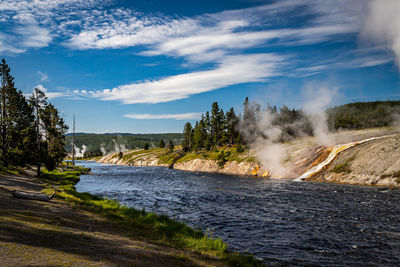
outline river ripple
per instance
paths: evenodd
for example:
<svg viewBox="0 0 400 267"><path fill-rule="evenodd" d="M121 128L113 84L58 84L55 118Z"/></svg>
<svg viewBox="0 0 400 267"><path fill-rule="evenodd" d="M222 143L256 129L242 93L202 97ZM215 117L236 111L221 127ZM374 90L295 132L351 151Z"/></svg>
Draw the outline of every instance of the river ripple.
<svg viewBox="0 0 400 267"><path fill-rule="evenodd" d="M230 249L240 251L248 251L269 264L337 266L349 265L358 266L400 266L400 191L374 187L343 185L324 183L299 182L184 172L158 167L138 167L107 165L90 162L79 163L91 168L94 175L82 175L81 180L77 185L77 190L115 199L129 206L167 215L201 230L212 229L215 235L220 237L229 244Z"/></svg>

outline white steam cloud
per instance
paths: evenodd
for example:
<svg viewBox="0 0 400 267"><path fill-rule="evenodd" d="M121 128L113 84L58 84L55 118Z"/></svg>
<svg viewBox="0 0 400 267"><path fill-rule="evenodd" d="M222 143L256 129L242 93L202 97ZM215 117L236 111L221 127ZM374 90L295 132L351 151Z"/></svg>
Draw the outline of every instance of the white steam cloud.
<svg viewBox="0 0 400 267"><path fill-rule="evenodd" d="M393 51L396 56L397 60L396 62L399 67L400 65L400 0L372 0L369 4L369 9L368 14L365 19L364 27L362 33L362 37L368 40L368 39L380 45L384 45L392 51Z"/></svg>
<svg viewBox="0 0 400 267"><path fill-rule="evenodd" d="M102 152L103 156L107 154L107 152L106 148L102 145L101 144L100 151Z"/></svg>
<svg viewBox="0 0 400 267"><path fill-rule="evenodd" d="M114 139L112 140L114 144L114 151L112 152L123 152L128 150L125 145L118 142L116 142L118 141Z"/></svg>
<svg viewBox="0 0 400 267"><path fill-rule="evenodd" d="M74 144L75 148L75 157L79 158L83 158L84 157L86 152L88 148L86 145L82 145L82 147L80 148L75 145Z"/></svg>
<svg viewBox="0 0 400 267"><path fill-rule="evenodd" d="M316 138L317 142L322 145L328 146L333 144L335 140L329 130L328 124L328 120L327 115L325 111L328 109L331 104L334 96L337 92L338 88L330 89L324 86L319 87L315 87L311 85L306 87L307 101L303 105L303 109L308 117L312 125L313 133Z"/></svg>
<svg viewBox="0 0 400 267"><path fill-rule="evenodd" d="M276 178L287 176L289 173L289 169L285 166L284 161L287 156L287 152L286 147L279 143L282 133L283 132L281 127L273 124L273 123L277 115L269 111L264 111L259 113L256 124L257 124L257 128L261 135L257 137L255 141L251 146L256 152L256 156L261 162L262 166L266 167Z"/></svg>
<svg viewBox="0 0 400 267"><path fill-rule="evenodd" d="M263 168L268 170L274 178L291 177L293 168L288 160L288 154L287 147L282 141L290 140L294 138L303 137L312 134L315 136L315 141L320 145L329 146L335 143L334 136L330 133L328 125L328 118L326 111L331 105L338 90L337 88L330 89L326 86L321 86L314 84L310 84L304 88L305 100L301 110L295 111L284 106L278 111L270 107L262 111L259 104L253 104L246 110L253 110L255 115L249 119L248 115L243 116L239 124L239 131L246 141L250 143L250 147L255 153Z"/></svg>

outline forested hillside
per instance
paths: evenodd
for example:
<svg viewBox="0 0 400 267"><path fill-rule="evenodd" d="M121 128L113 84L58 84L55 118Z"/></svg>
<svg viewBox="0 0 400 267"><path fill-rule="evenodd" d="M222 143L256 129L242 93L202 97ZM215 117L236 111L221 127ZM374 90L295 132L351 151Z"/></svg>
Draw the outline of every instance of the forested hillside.
<svg viewBox="0 0 400 267"><path fill-rule="evenodd" d="M389 126L400 123L400 101L376 101L374 102L356 102L343 105L332 108L327 111L329 119L329 127L332 129L338 129L342 128L349 129L358 129Z"/></svg>
<svg viewBox="0 0 400 267"><path fill-rule="evenodd" d="M75 136L76 142L76 146L79 150L78 156L97 156L105 153L123 151L128 149L143 148L147 144L151 147L158 147L161 140L163 140L166 144L170 139L175 144L180 144L182 140L183 135L179 133L146 134L115 133L95 134L77 133ZM66 148L67 152L71 152L72 148L71 142L72 140L72 134L67 134L67 143Z"/></svg>

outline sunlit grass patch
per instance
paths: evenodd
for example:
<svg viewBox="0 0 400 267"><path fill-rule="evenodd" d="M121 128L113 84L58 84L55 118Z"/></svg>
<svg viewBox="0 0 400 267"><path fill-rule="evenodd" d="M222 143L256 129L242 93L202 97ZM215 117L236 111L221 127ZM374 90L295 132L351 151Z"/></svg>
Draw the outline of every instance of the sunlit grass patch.
<svg viewBox="0 0 400 267"><path fill-rule="evenodd" d="M342 163L335 165L330 171L330 172L337 173L343 173L347 174L351 172L350 165L350 164L355 158L355 156L353 156Z"/></svg>
<svg viewBox="0 0 400 267"><path fill-rule="evenodd" d="M11 166L5 167L1 165L0 166L0 174L9 174L20 175L24 175L25 173L24 169L20 167Z"/></svg>

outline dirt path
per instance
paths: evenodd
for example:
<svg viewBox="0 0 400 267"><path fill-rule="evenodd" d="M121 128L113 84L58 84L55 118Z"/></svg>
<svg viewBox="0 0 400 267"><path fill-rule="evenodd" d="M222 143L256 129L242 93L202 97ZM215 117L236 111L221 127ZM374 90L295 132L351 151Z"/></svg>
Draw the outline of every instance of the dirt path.
<svg viewBox="0 0 400 267"><path fill-rule="evenodd" d="M0 175L0 266L118 266L208 266L223 265L218 260L209 259L193 253L162 246L143 240L137 240L126 237L123 231L106 219L98 215L85 211L56 199L49 202L42 202L12 198L10 191L15 190L20 190L38 192L43 189L42 185L33 178L8 175Z"/></svg>

